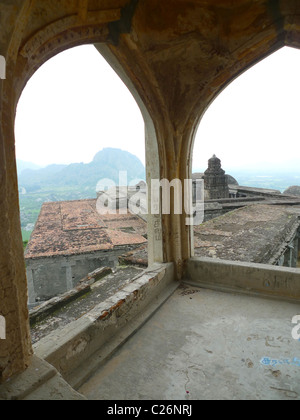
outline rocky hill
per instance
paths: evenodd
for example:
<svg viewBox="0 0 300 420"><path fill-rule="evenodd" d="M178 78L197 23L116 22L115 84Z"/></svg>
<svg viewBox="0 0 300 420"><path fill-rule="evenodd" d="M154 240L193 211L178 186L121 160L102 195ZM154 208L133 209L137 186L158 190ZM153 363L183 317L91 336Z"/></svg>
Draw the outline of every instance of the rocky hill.
<svg viewBox="0 0 300 420"><path fill-rule="evenodd" d="M135 179L145 179L145 168L139 159L130 153L119 149L105 148L94 156L93 161L87 164L83 163L76 163L68 165L51 165L43 169L33 170L27 169L19 173L19 186L29 192L60 187L92 188L96 188L98 181L105 178L113 181L118 184L120 171L127 171L128 181Z"/></svg>

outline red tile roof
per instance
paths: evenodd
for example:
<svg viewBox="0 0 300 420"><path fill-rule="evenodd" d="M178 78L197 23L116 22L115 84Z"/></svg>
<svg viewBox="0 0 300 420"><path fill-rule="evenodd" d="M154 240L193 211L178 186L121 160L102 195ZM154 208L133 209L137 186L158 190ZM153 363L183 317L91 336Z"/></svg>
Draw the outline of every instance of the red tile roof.
<svg viewBox="0 0 300 420"><path fill-rule="evenodd" d="M135 215L129 214L100 215L96 209L96 204L97 200L82 200L78 201L58 202L43 204L39 217L26 250L25 258L37 258L61 255L71 255L91 252L103 250L111 250L116 247L130 245L139 245L147 242L144 236L147 234L147 225L142 219Z"/></svg>

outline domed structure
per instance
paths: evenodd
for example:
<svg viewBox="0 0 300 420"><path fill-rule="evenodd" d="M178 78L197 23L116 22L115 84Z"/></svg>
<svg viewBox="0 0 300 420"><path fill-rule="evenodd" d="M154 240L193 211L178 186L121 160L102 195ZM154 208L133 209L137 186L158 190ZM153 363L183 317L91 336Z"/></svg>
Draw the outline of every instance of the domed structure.
<svg viewBox="0 0 300 420"><path fill-rule="evenodd" d="M204 176L205 200L209 200L216 199L229 198L229 193L228 180L226 176L224 171L221 166L221 161L216 155L212 155L214 156L208 161L208 169L205 171Z"/></svg>
<svg viewBox="0 0 300 420"><path fill-rule="evenodd" d="M292 186L290 187L286 190L285 190L283 194L286 195L300 196L300 186Z"/></svg>
<svg viewBox="0 0 300 420"><path fill-rule="evenodd" d="M225 174L226 177L228 182L228 185L232 185L239 186L239 184L237 180L231 175L229 174ZM204 178L204 173L199 173L197 172L192 174L192 178L193 182L195 182L200 179L201 180L205 179Z"/></svg>
<svg viewBox="0 0 300 420"><path fill-rule="evenodd" d="M227 174L225 175L227 179L229 185L232 185L239 186L239 185L238 181L232 176Z"/></svg>

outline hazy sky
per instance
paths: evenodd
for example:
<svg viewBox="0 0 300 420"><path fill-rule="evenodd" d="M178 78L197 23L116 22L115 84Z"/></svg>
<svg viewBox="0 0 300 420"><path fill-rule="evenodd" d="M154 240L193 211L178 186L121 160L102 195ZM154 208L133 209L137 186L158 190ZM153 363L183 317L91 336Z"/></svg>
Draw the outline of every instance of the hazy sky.
<svg viewBox="0 0 300 420"><path fill-rule="evenodd" d="M292 48L285 48L278 51L247 71L227 87L212 104L203 118L198 130L196 143L194 151L194 167L207 167L204 155L216 154L222 159L223 168L258 168L265 167L282 168L295 167L299 168L300 136L300 51Z"/></svg>
<svg viewBox="0 0 300 420"><path fill-rule="evenodd" d="M144 122L138 106L127 88L96 49L92 46L82 46L64 52L51 59L40 68L31 79L24 90L18 105L16 124L16 152L19 159L42 165L57 163L91 162L95 154L105 147L114 147L124 149L138 156L145 163Z"/></svg>
<svg viewBox="0 0 300 420"><path fill-rule="evenodd" d="M145 163L144 126L142 117L138 107L127 88L93 46L82 46L62 53L47 62L30 80L23 93L18 106L16 124L16 136L17 158L41 165L56 163L90 162L96 153L105 147L114 147L126 150L136 155ZM297 154L300 149L300 79L300 51L288 48L284 48L263 61L238 78L213 103L201 121L194 150L194 170L204 170L207 166L207 160L215 153L221 158L224 169L260 167L266 165L276 168L298 166Z"/></svg>

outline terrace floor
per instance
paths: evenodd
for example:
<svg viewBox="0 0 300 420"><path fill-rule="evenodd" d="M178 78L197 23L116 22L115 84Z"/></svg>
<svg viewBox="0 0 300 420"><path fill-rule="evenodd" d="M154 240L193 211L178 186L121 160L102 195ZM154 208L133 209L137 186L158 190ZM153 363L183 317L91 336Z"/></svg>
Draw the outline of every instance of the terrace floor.
<svg viewBox="0 0 300 420"><path fill-rule="evenodd" d="M121 347L78 391L89 399L96 400L209 400L216 399L229 400L233 399L254 400L300 400L300 342L292 339L292 318L300 312L300 304L285 302L243 295L222 293L183 285L179 287L169 299L148 321L144 326Z"/></svg>

